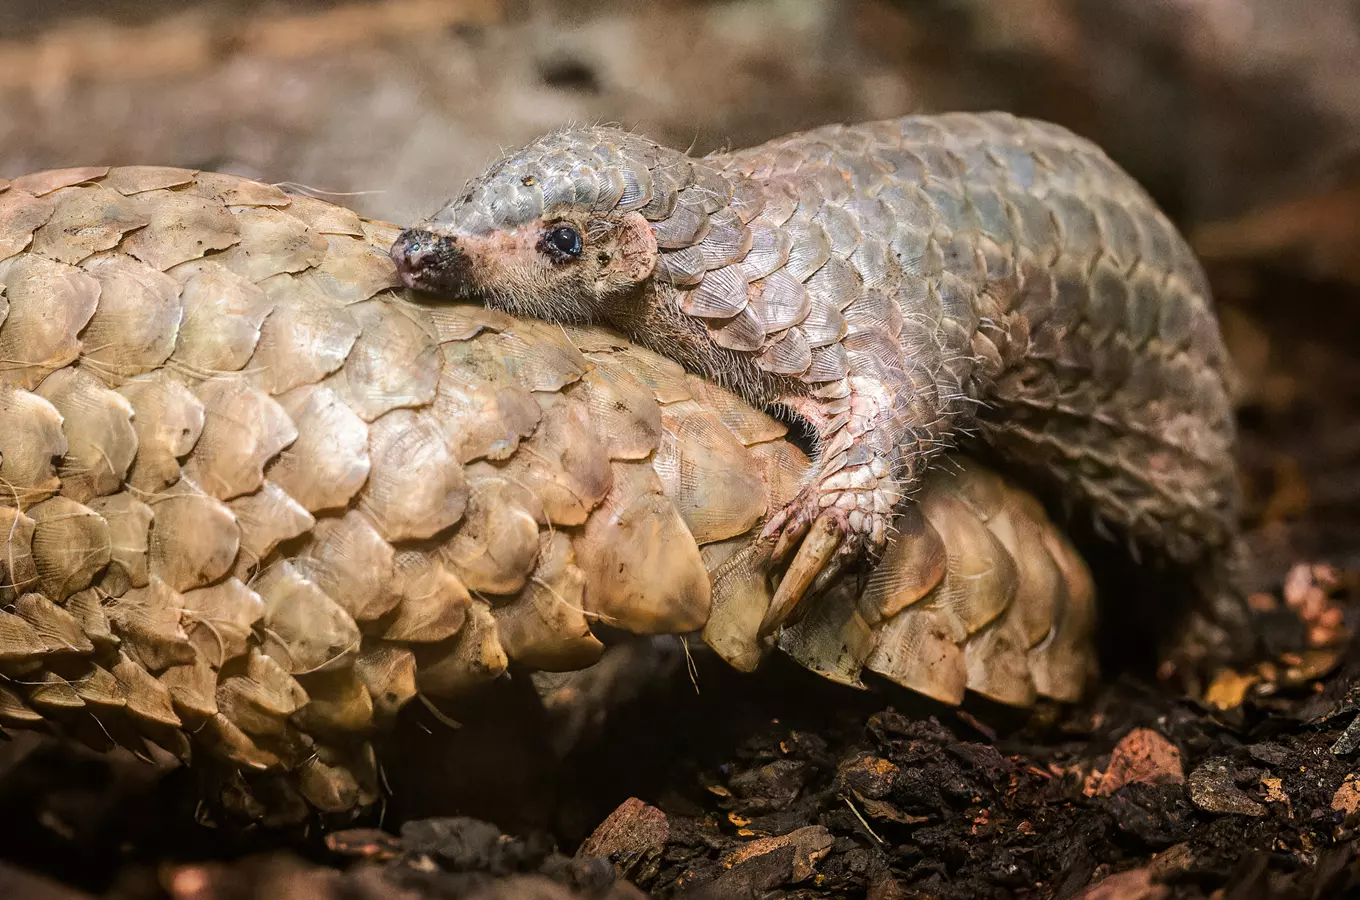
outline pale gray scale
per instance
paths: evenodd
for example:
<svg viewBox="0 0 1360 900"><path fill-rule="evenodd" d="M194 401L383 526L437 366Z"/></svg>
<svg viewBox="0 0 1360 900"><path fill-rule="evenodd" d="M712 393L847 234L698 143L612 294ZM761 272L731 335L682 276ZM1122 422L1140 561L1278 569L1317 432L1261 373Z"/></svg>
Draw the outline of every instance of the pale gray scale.
<svg viewBox="0 0 1360 900"><path fill-rule="evenodd" d="M731 208L744 223L749 223L763 212L767 204L767 198L766 193L759 184L750 179L734 175L732 189Z"/></svg>
<svg viewBox="0 0 1360 900"><path fill-rule="evenodd" d="M983 277L988 283L1014 279L1017 273L1016 260L1016 250L1014 246L1005 246L984 235L978 235L976 248L981 260Z"/></svg>
<svg viewBox="0 0 1360 900"><path fill-rule="evenodd" d="M866 193L882 182L885 173L884 167L877 163L871 152L866 149L856 153L842 153L835 158L834 163L842 178L846 180L853 193Z"/></svg>
<svg viewBox="0 0 1360 900"><path fill-rule="evenodd" d="M711 162L754 183L763 185L772 180L774 172L773 157L759 153L741 152L732 154L717 154L705 158L705 162Z"/></svg>
<svg viewBox="0 0 1360 900"><path fill-rule="evenodd" d="M838 341L827 345L810 348L810 364L806 372L801 376L801 380L807 383L818 383L839 381L847 377L849 370L849 359L845 349ZM807 340L811 343L804 328L799 328Z"/></svg>
<svg viewBox="0 0 1360 900"><path fill-rule="evenodd" d="M954 111L942 113L936 119L936 123L943 133L943 141L952 144L966 144L978 142L989 136L990 132L985 127L985 116L974 113Z"/></svg>
<svg viewBox="0 0 1360 900"><path fill-rule="evenodd" d="M541 194L535 186L526 186L518 181L506 183L489 197L488 210L493 221L503 226L512 228L537 219L542 215L543 209Z"/></svg>
<svg viewBox="0 0 1360 900"><path fill-rule="evenodd" d="M778 149L772 156L772 176L777 177L784 177L795 174L804 168L811 160L809 149L794 142L790 143Z"/></svg>
<svg viewBox="0 0 1360 900"><path fill-rule="evenodd" d="M570 207L574 204L576 191L569 174L555 172L546 175L541 178L538 185L542 194L544 210L547 215L555 215Z"/></svg>
<svg viewBox="0 0 1360 900"><path fill-rule="evenodd" d="M764 278L784 266L787 262L792 244L792 238L785 230L770 226L762 219L752 223L748 230L751 237L751 246L741 262L743 270L750 281L754 282Z"/></svg>
<svg viewBox="0 0 1360 900"><path fill-rule="evenodd" d="M927 194L916 184L888 185L877 194L877 198L888 208L896 228L919 232L928 232L934 229L941 221L939 212Z"/></svg>
<svg viewBox="0 0 1360 900"><path fill-rule="evenodd" d="M978 328L978 314L976 308L978 287L951 273L947 272L934 282L935 292L938 299L942 322L956 323L963 333L965 342Z"/></svg>
<svg viewBox="0 0 1360 900"><path fill-rule="evenodd" d="M725 319L745 310L748 304L748 283L739 265L731 265L707 273L696 289L680 294L680 309L687 314L699 317Z"/></svg>
<svg viewBox="0 0 1360 900"><path fill-rule="evenodd" d="M496 225L485 202L475 202L467 204L460 205L453 217L447 224L459 231L474 235L485 235L495 229Z"/></svg>
<svg viewBox="0 0 1360 900"><path fill-rule="evenodd" d="M823 139L825 143L832 147L836 153L842 156L865 156L870 152L875 141L874 136L869 129L858 126L841 125L837 128L828 131Z"/></svg>
<svg viewBox="0 0 1360 900"><path fill-rule="evenodd" d="M989 153L1001 171L1003 171L1012 189L1012 194L1029 195L1033 191L1036 173L1035 159L1029 151L1021 146L1007 144L990 147Z"/></svg>
<svg viewBox="0 0 1360 900"><path fill-rule="evenodd" d="M926 275L927 262L933 242L929 231L908 228L899 230L895 235L890 246L904 275L910 277L917 277Z"/></svg>
<svg viewBox="0 0 1360 900"><path fill-rule="evenodd" d="M838 256L845 257L852 253L859 243L862 233L857 220L850 212L835 204L825 204L813 219L815 223L821 226L827 235L832 253Z"/></svg>
<svg viewBox="0 0 1360 900"><path fill-rule="evenodd" d="M652 201L654 190L652 172L642 165L629 165L620 170L623 183L623 189L616 204L617 209L623 212L629 212L643 209Z"/></svg>
<svg viewBox="0 0 1360 900"><path fill-rule="evenodd" d="M1215 316L1207 304L1202 302L1195 304L1191 314L1187 345L1192 355L1206 363L1208 367L1215 370L1221 367L1224 361L1224 350Z"/></svg>
<svg viewBox="0 0 1360 900"><path fill-rule="evenodd" d="M903 312L896 298L882 291L867 290L843 311L847 326L847 334L870 331L895 339L900 335L903 327Z"/></svg>
<svg viewBox="0 0 1360 900"><path fill-rule="evenodd" d="M914 145L910 148L924 161L929 178L944 181L956 181L965 175L963 162L942 143L922 145Z"/></svg>
<svg viewBox="0 0 1360 900"><path fill-rule="evenodd" d="M843 311L862 294L863 284L853 266L843 259L833 255L810 277L804 282L813 306L828 305Z"/></svg>
<svg viewBox="0 0 1360 900"><path fill-rule="evenodd" d="M724 321L709 320L707 326L711 339L719 346L732 350L744 352L753 352L760 349L765 341L765 330L757 314L749 306L735 316Z"/></svg>
<svg viewBox="0 0 1360 900"><path fill-rule="evenodd" d="M785 268L791 276L801 281L805 281L825 264L831 255L829 242L822 227L800 218L787 223L784 227L792 242L788 259Z"/></svg>
<svg viewBox="0 0 1360 900"><path fill-rule="evenodd" d="M1165 223L1158 217L1153 217L1146 220L1144 232L1147 240L1147 248L1144 258L1150 267L1161 273L1165 273L1168 261L1174 259L1174 248L1178 241L1169 223Z"/></svg>
<svg viewBox="0 0 1360 900"><path fill-rule="evenodd" d="M599 184L595 169L582 163L572 167L570 174L570 179L575 190L575 197L573 202L578 206L589 207L594 204L598 196Z"/></svg>
<svg viewBox="0 0 1360 900"><path fill-rule="evenodd" d="M895 225L890 209L876 195L858 194L848 199L842 206L857 219L862 236L876 235L885 236L891 233Z"/></svg>
<svg viewBox="0 0 1360 900"><path fill-rule="evenodd" d="M949 133L943 126L934 121L933 117L911 116L899 120L899 132L903 141L909 144L935 145L948 140Z"/></svg>
<svg viewBox="0 0 1360 900"><path fill-rule="evenodd" d="M652 182L652 194L650 200L636 210L646 219L653 222L667 219L672 215L677 203L681 187L679 179L674 172L673 167L659 167L648 171Z"/></svg>
<svg viewBox="0 0 1360 900"><path fill-rule="evenodd" d="M601 212L605 212L615 209L623 196L626 189L626 184L622 170L615 166L608 166L599 171L600 186L593 210Z"/></svg>
<svg viewBox="0 0 1360 900"><path fill-rule="evenodd" d="M994 165L987 144L970 142L955 148L955 152L961 159L969 187L986 187L995 189L1004 186L1006 179L1004 173Z"/></svg>
<svg viewBox="0 0 1360 900"><path fill-rule="evenodd" d="M1086 303L1085 318L1091 328L1093 340L1101 345L1116 335L1127 333L1129 321L1129 305L1132 299L1129 284L1110 258L1106 257L1095 268L1090 279L1089 294Z"/></svg>
<svg viewBox="0 0 1360 900"><path fill-rule="evenodd" d="M818 172L808 172L788 183L797 200L797 218L811 220L818 214L826 200L825 192L818 180Z"/></svg>
<svg viewBox="0 0 1360 900"><path fill-rule="evenodd" d="M1010 206L1013 211L1012 222L1017 234L1018 243L1030 249L1044 265L1052 264L1063 247L1052 213L1042 200L1028 194L1013 194L1008 197Z"/></svg>
<svg viewBox="0 0 1360 900"><path fill-rule="evenodd" d="M987 280L987 272L984 260L980 255L972 234L960 230L947 234L938 244L942 261L942 270L971 281L981 283Z"/></svg>
<svg viewBox="0 0 1360 900"><path fill-rule="evenodd" d="M1068 193L1055 193L1047 197L1047 203L1061 230L1064 255L1073 255L1082 260L1089 260L1101 251L1103 242L1096 217L1085 203Z"/></svg>
<svg viewBox="0 0 1360 900"><path fill-rule="evenodd" d="M704 258L706 267L710 269L715 269L741 260L752 246L752 235L737 216L729 209L723 208L710 215L708 232L698 247Z"/></svg>
<svg viewBox="0 0 1360 900"><path fill-rule="evenodd" d="M787 225L796 212L798 205L798 200L796 195L786 183L778 182L768 186L765 196L765 204L760 216L761 220L775 227L781 227Z"/></svg>
<svg viewBox="0 0 1360 900"><path fill-rule="evenodd" d="M957 184L932 178L921 188L938 212L940 222L944 223L951 229L978 227L977 215L968 208L966 200Z"/></svg>
<svg viewBox="0 0 1360 900"><path fill-rule="evenodd" d="M1083 163L1083 154L1075 154L1067 147L1055 147L1046 154L1054 164L1054 168L1048 171L1050 188L1062 193L1085 196L1091 188L1091 177Z"/></svg>
<svg viewBox="0 0 1360 900"><path fill-rule="evenodd" d="M694 178L692 189L698 192L705 200L704 211L710 213L729 207L733 194L732 185L724 174L709 166L699 165L691 167Z"/></svg>
<svg viewBox="0 0 1360 900"><path fill-rule="evenodd" d="M797 328L792 328L771 344L763 349L756 358L757 365L765 371L780 375L795 376L807 372L812 362L812 352L805 337Z"/></svg>
<svg viewBox="0 0 1360 900"><path fill-rule="evenodd" d="M996 187L972 187L968 195L976 214L980 231L989 238L1004 247L1012 247L1016 241L1008 211Z"/></svg>
<svg viewBox="0 0 1360 900"><path fill-rule="evenodd" d="M866 232L849 260L859 274L866 289L884 289L890 291L895 290L901 280L902 270L897 258L892 252L887 242L877 235L884 232Z"/></svg>
<svg viewBox="0 0 1360 900"><path fill-rule="evenodd" d="M758 306L767 334L781 331L803 322L808 316L811 309L811 298L804 284L783 271L775 271L763 280L752 283L750 293L752 303Z"/></svg>
<svg viewBox="0 0 1360 900"><path fill-rule="evenodd" d="M704 257L698 245L665 251L658 254L656 277L663 282L679 287L687 287L699 284L708 269Z"/></svg>
<svg viewBox="0 0 1360 900"><path fill-rule="evenodd" d="M867 331L848 334L841 343L846 351L849 369L857 376L869 378L885 384L893 380L905 369L902 348L898 341L885 335Z"/></svg>
<svg viewBox="0 0 1360 900"><path fill-rule="evenodd" d="M904 278L895 296L905 319L909 321L912 329L917 331L924 330L933 332L937 326L942 314L938 295L934 289L935 279L916 276Z"/></svg>
<svg viewBox="0 0 1360 900"><path fill-rule="evenodd" d="M812 304L808 315L799 326L808 340L810 345L815 348L831 345L842 339L847 332L847 325L844 316L838 308L830 305Z"/></svg>
<svg viewBox="0 0 1360 900"><path fill-rule="evenodd" d="M1163 293L1163 301L1159 313L1158 336L1163 346L1173 350L1188 349L1191 330L1198 298L1191 295L1178 278L1168 282Z"/></svg>
<svg viewBox="0 0 1360 900"><path fill-rule="evenodd" d="M887 168L898 185L887 184L883 189L923 183L927 175L925 163L921 158L902 145L882 148L876 152L876 157Z"/></svg>
<svg viewBox="0 0 1360 900"><path fill-rule="evenodd" d="M706 234L709 226L709 217L694 205L683 203L683 194L668 217L651 225L659 249L672 249L693 245L702 240Z"/></svg>

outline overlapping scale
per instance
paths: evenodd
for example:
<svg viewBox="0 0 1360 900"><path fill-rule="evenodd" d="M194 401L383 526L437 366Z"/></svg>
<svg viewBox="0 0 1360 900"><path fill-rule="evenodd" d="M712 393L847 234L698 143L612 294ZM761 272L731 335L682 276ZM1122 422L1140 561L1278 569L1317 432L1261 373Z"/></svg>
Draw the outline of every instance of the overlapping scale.
<svg viewBox="0 0 1360 900"><path fill-rule="evenodd" d="M0 196L0 387L0 527L8 546L0 563L0 677L0 719L0 728L56 723L95 746L150 740L181 756L211 759L223 778L212 801L228 812L273 822L375 802L380 794L373 738L418 691L450 697L501 675L511 661L545 670L586 667L601 654L596 623L643 633L697 630L734 665L752 669L768 649L754 637L771 592L753 540L767 514L790 498L812 463L786 439L786 425L663 358L595 328L564 329L403 294L384 252L396 230L329 204L224 175L142 167L78 170L15 180ZM786 268L793 247L782 226L796 198L686 171L652 182L628 170L592 180L594 194L658 214L674 203L706 282L738 286L712 324L773 367L808 379L843 375L846 322L887 321L882 312L804 316L806 285ZM992 654L1014 661L1014 635L1024 635L1024 669L1039 694L1073 696L1087 675L1091 599L1075 555L1020 506L998 545L1048 562L1018 569L1021 589L994 621L1011 623L1004 642L982 626L961 639L967 684L1000 696L1019 676L985 679ZM933 593L895 581L895 599L866 599L857 638L823 625L799 639L797 659L828 674L903 656L888 645L906 612L931 607ZM944 537L944 550L920 537L903 559L962 552ZM990 599L964 594L948 607L959 622ZM81 661L82 675L45 669L53 655ZM60 237L89 215L91 244ZM747 283L766 280L760 304L747 299ZM843 216L824 211L821 220L842 237ZM75 713L94 715L105 730L82 728ZM63 212L38 248L34 238Z"/></svg>

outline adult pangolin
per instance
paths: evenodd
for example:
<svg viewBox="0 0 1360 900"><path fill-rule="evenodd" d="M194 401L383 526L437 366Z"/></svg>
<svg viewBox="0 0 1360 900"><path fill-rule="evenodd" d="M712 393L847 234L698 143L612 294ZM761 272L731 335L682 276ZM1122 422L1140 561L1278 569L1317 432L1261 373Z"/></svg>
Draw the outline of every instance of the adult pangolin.
<svg viewBox="0 0 1360 900"><path fill-rule="evenodd" d="M748 563L768 515L794 497L812 464L778 421L668 360L601 328L550 326L472 305L415 303L387 254L399 229L278 187L215 173L155 166L90 166L0 179L0 740L10 728L58 729L98 748L160 746L199 769L214 807L264 822L303 821L316 811L343 814L379 800L382 739L410 700L455 701L512 671L532 675L554 715L595 722L620 670L635 684L648 672L646 646L621 637L696 632L729 665L750 672L772 648L755 633L773 595L766 575ZM841 578L807 617L780 632L778 650L812 671L861 688L879 677L953 705L970 692L1013 706L1078 699L1092 672L1093 585L1085 563L1033 497L957 453L928 473L916 504L901 511L886 554L863 589ZM713 671L696 656L699 684Z"/></svg>
<svg viewBox="0 0 1360 900"><path fill-rule="evenodd" d="M497 162L426 222L403 233L391 251L408 286L449 290L511 312L566 322L601 322L764 405L784 407L809 422L817 437L817 464L801 492L765 527L778 562L794 554L761 629L767 633L786 621L810 588L815 594L849 564L868 561L883 548L892 512L946 447L980 444L1148 555L1205 571L1218 571L1236 536L1239 495L1232 452L1236 430L1225 382L1227 362L1204 276L1187 244L1140 186L1093 144L1057 126L995 113L919 116L797 133L745 150L694 158L624 131L599 127L552 133Z"/></svg>

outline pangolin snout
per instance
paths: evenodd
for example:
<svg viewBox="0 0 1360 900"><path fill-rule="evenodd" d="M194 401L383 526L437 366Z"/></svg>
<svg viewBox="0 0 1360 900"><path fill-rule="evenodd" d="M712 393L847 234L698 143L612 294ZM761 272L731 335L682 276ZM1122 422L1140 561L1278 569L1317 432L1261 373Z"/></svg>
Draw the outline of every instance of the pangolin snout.
<svg viewBox="0 0 1360 900"><path fill-rule="evenodd" d="M467 258L458 246L456 238L440 235L417 228L409 228L400 233L390 250L390 255L396 265L398 275L405 286L412 289L446 289L454 287L467 266Z"/></svg>

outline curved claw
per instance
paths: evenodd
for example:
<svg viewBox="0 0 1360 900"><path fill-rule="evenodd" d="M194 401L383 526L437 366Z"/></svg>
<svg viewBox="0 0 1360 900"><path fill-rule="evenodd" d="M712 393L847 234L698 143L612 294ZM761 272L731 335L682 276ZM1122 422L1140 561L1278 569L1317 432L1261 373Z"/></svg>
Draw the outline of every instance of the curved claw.
<svg viewBox="0 0 1360 900"><path fill-rule="evenodd" d="M807 533L813 520L805 514L806 502L795 501L770 518L762 530L762 540L775 541L770 560L776 564L784 561Z"/></svg>
<svg viewBox="0 0 1360 900"><path fill-rule="evenodd" d="M792 616L814 582L825 584L839 567L830 565L846 539L844 525L833 515L824 514L813 523L804 540L779 585L758 630L758 636L763 639L775 631ZM780 545L785 543L781 534Z"/></svg>

